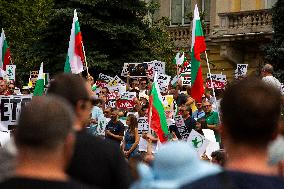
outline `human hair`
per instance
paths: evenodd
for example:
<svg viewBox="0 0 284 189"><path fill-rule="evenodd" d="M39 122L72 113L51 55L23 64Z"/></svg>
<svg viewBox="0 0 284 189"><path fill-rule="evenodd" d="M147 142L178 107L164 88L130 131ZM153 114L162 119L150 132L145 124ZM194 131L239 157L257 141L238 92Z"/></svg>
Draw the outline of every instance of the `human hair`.
<svg viewBox="0 0 284 189"><path fill-rule="evenodd" d="M138 122L136 117L132 114L130 114L129 116L128 114L129 124L130 125L128 125L130 129L130 131L133 135L135 132L135 128L139 127L138 126Z"/></svg>
<svg viewBox="0 0 284 189"><path fill-rule="evenodd" d="M56 95L61 97L67 100L72 106L75 110L76 105L79 100L88 100L89 96L88 92L86 88L86 80L81 77L77 75L71 74L62 74L56 75L53 81L51 81L50 86L47 92L48 95Z"/></svg>
<svg viewBox="0 0 284 189"><path fill-rule="evenodd" d="M33 98L31 102L24 107L22 109L19 119L19 123L15 133L15 142L17 147L25 149L47 151L52 151L56 149L59 145L63 144L68 134L72 131L74 116L73 112L69 104L65 100L58 97L50 96L43 96L41 97Z"/></svg>
<svg viewBox="0 0 284 189"><path fill-rule="evenodd" d="M211 157L215 159L220 166L224 166L226 162L226 152L223 150L219 150L215 151L211 153Z"/></svg>
<svg viewBox="0 0 284 189"><path fill-rule="evenodd" d="M232 142L255 146L260 146L267 145L272 140L273 134L277 131L280 114L281 96L279 91L268 85L256 78L246 78L244 79L233 83L224 91L224 95L221 101L221 118L226 132Z"/></svg>
<svg viewBox="0 0 284 189"><path fill-rule="evenodd" d="M95 99L94 98L93 103L94 106L98 106L98 105L103 103L102 99Z"/></svg>
<svg viewBox="0 0 284 189"><path fill-rule="evenodd" d="M270 64L265 64L262 69L264 71L268 73L273 74L273 66Z"/></svg>

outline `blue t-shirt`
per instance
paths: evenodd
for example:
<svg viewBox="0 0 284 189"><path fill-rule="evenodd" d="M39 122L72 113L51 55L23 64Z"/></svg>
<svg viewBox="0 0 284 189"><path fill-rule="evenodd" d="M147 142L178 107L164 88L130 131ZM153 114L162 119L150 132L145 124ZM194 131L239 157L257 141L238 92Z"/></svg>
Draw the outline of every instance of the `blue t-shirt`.
<svg viewBox="0 0 284 189"><path fill-rule="evenodd" d="M116 135L124 136L124 132L125 128L123 123L122 122L118 120L117 122L113 122L111 119L106 126L106 128L105 129L110 131L112 133ZM117 138L113 138L108 136L106 138L110 139L115 142L119 144L120 144L121 141L116 139Z"/></svg>
<svg viewBox="0 0 284 189"><path fill-rule="evenodd" d="M228 181L229 182L232 189L284 189L284 182L281 178L273 176L269 176L256 174L247 173L235 171L225 171L225 172L226 177L225 182L223 177L219 174L211 176L206 177L198 180L192 183L182 186L181 189L201 189L199 188L206 189L224 189L229 188L224 186L224 185L228 185Z"/></svg>

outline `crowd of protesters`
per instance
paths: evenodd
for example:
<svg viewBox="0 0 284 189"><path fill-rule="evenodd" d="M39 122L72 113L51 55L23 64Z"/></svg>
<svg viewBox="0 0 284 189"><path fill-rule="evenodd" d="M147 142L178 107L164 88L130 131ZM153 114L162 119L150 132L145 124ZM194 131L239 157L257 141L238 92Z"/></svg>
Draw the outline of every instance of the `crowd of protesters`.
<svg viewBox="0 0 284 189"><path fill-rule="evenodd" d="M47 90L46 97L36 97L23 109L19 119L18 128L11 140L0 149L0 181L0 188L42 188L46 186L53 188L172 188L284 188L283 174L284 170L284 159L283 127L280 120L282 98L278 80L272 76L273 70L272 65L264 65L262 72L262 80L254 78L245 78L240 81L232 82L223 90L214 91L215 95L211 89L206 89L201 101L197 101L191 97L191 86L182 86L180 81L173 85L169 85L168 90L161 95L173 95L172 113L167 116L170 135L166 144L160 144L157 134L150 128L140 134L138 130L138 118L149 117L149 97L151 93L151 85L153 81L148 78L126 78L126 90L130 92L136 92L134 107L129 109L121 109L109 106L108 101L110 92L108 87L102 87L99 91L94 88L95 82L92 76L88 76L86 80L77 75L62 74L55 77L50 83ZM175 115L182 115L187 133L194 130L203 135L203 129L208 129L213 131L215 139L221 149L213 152L209 155L204 153L199 157L192 147L187 143L175 122ZM21 92L15 93L15 85L0 79L0 95L30 94L29 90L23 88ZM97 130L101 116L107 120L103 134L98 134Z"/></svg>

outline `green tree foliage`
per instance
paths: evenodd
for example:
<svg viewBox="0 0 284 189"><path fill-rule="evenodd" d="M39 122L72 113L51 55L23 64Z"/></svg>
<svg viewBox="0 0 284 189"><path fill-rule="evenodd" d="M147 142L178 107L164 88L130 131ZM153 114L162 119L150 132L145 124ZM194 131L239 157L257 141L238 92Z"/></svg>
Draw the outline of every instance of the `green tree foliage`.
<svg viewBox="0 0 284 189"><path fill-rule="evenodd" d="M149 23L145 19L149 11L148 7L143 1L137 0L73 0L65 1L57 0L54 4L53 15L49 21L49 25L43 33L44 38L40 42L38 46L41 50L45 52L45 59L49 61L49 69L53 72L57 72L62 71L67 51L70 32L73 14L73 9L77 9L80 24L85 48L88 65L96 73L103 71L108 71L108 73L114 73L118 74L121 70L124 62L136 62L149 61L155 59L161 59L167 51L163 51L167 45L163 43L169 43L168 37L162 27L149 27Z"/></svg>
<svg viewBox="0 0 284 189"><path fill-rule="evenodd" d="M53 5L53 0L12 0L14 1L6 0L0 0L0 27L4 28L5 32L11 51L12 58L17 66L17 74L23 75L24 73L28 74L30 70L35 70L39 69L40 61L44 61L40 57L34 56L31 52L32 47L34 43L40 39L39 31L47 26L47 19L50 15L50 11Z"/></svg>
<svg viewBox="0 0 284 189"><path fill-rule="evenodd" d="M272 43L265 48L266 50L266 57L267 61L271 63L274 67L277 73L276 73L279 79L283 81L284 81L284 30L284 1L280 0L278 0L278 1L274 6L272 9L272 17L274 33L273 39Z"/></svg>
<svg viewBox="0 0 284 189"><path fill-rule="evenodd" d="M114 73L118 74L121 70L124 62L135 62L150 61L155 59L165 61L171 64L171 60L174 55L172 50L173 45L166 30L166 24L165 19L155 22L151 22L147 19L158 7L158 5L148 4L139 0L16 0L12 2L8 0L0 0L0 26L4 27L11 47L12 56L18 71L29 73L30 70L37 70L41 62L44 62L44 71L53 74L62 72L67 52L74 9L77 9L88 65L93 75L102 71L107 71L108 74Z"/></svg>

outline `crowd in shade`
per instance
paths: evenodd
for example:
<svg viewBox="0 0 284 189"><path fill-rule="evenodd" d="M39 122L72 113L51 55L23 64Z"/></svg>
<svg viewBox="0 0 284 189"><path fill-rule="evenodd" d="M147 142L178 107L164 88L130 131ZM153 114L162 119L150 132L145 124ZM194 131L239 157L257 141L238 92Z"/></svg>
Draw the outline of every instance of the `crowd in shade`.
<svg viewBox="0 0 284 189"><path fill-rule="evenodd" d="M148 77L136 78L126 77L126 92L111 91L108 86L98 86L99 82L89 75L85 78L79 75L71 74L60 74L54 77L49 83L44 96L34 96L31 101L22 107L17 126L11 134L11 139L0 146L0 189L21 188L67 188L138 189L159 189L230 188L238 189L271 188L276 189L284 188L284 131L281 116L283 100L280 83L273 75L273 67L268 64L263 67L261 74L263 78L244 78L230 82L223 90L216 90L206 89L201 100L194 99L191 95L191 87L182 85L180 81L164 90L160 94L164 108L162 112L166 118L167 126L163 140L156 126L151 125L153 118L152 100L155 80ZM31 94L30 88L15 92L15 83L0 80L0 94L6 96ZM121 102L128 106L120 106Z"/></svg>

